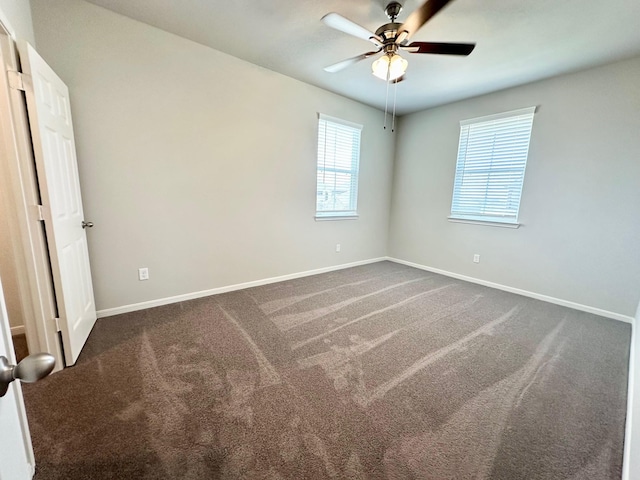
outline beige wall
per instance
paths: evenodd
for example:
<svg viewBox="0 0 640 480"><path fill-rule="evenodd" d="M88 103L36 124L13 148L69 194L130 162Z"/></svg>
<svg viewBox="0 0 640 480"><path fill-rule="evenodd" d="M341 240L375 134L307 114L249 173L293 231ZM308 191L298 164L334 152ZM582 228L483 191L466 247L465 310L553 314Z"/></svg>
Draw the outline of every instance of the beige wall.
<svg viewBox="0 0 640 480"><path fill-rule="evenodd" d="M0 276L2 280L9 322L12 328L24 326L24 322L18 287L16 267L13 260L11 241L9 233L4 202L0 207Z"/></svg>
<svg viewBox="0 0 640 480"><path fill-rule="evenodd" d="M601 309L632 317L638 304L640 279L640 84L640 58L630 60L463 101L403 117L400 124L394 174L389 254L400 259ZM534 105L539 107L535 117L520 212L521 229L512 229L447 222L450 209L459 132L458 121ZM475 253L482 255L480 264L471 263Z"/></svg>
<svg viewBox="0 0 640 480"><path fill-rule="evenodd" d="M8 193L7 186L5 183L2 187L3 192L0 196L0 274L3 284L9 322L12 328L24 326L24 322L18 287L18 278L13 250L9 217L12 198ZM31 43L35 43L29 2L24 0L0 0L0 19L17 39L25 39ZM8 170L0 168L3 173Z"/></svg>
<svg viewBox="0 0 640 480"><path fill-rule="evenodd" d="M379 257L386 254L394 136L383 131L381 112L78 0L36 0L31 3L39 52L70 87L80 174L86 218L96 224L88 233L97 309L105 309L308 270ZM359 221L314 221L317 111L363 124L359 197ZM150 281L137 281L137 267L150 268ZM335 243L342 245L342 253L335 253Z"/></svg>
<svg viewBox="0 0 640 480"><path fill-rule="evenodd" d="M24 326L24 321L18 286L18 277L17 268L14 259L9 213L11 208L9 205L10 199L4 187L0 197L0 276L2 282L10 326L13 328ZM6 172L4 168L0 168L0 172Z"/></svg>

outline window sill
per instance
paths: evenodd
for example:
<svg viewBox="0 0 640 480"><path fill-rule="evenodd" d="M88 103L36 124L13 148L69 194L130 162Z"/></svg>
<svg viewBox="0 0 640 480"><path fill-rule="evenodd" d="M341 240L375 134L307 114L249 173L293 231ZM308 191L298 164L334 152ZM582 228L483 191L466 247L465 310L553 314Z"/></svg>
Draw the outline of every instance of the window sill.
<svg viewBox="0 0 640 480"><path fill-rule="evenodd" d="M455 217L447 217L450 222L490 226L515 229L520 228L521 224L520 223L510 222L503 222L483 220L472 219L468 219Z"/></svg>
<svg viewBox="0 0 640 480"><path fill-rule="evenodd" d="M315 215L315 220L318 221L323 221L344 220L356 220L360 217L359 216L358 214L353 214L333 215L317 215L319 214Z"/></svg>

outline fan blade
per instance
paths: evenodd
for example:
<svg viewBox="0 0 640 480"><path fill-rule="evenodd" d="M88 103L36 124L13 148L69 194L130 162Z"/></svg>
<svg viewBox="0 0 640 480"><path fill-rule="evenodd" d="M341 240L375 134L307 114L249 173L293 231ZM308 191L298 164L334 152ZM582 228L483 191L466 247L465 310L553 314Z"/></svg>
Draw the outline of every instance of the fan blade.
<svg viewBox="0 0 640 480"><path fill-rule="evenodd" d="M324 70L331 73L335 73L344 69L358 62L376 54L382 50L368 52L342 61L332 65L325 67Z"/></svg>
<svg viewBox="0 0 640 480"><path fill-rule="evenodd" d="M365 28L336 13L333 12L326 15L321 19L323 23L330 27L356 37L372 42L381 47L383 43L382 39Z"/></svg>
<svg viewBox="0 0 640 480"><path fill-rule="evenodd" d="M406 21L401 26L398 31L398 36L404 32L407 32L407 36L403 38L406 39L417 32L424 24L452 0L428 0L423 4L410 14Z"/></svg>
<svg viewBox="0 0 640 480"><path fill-rule="evenodd" d="M476 44L449 43L431 42L414 42L405 47L399 47L410 53L444 54L445 55L457 55L468 56L474 49Z"/></svg>

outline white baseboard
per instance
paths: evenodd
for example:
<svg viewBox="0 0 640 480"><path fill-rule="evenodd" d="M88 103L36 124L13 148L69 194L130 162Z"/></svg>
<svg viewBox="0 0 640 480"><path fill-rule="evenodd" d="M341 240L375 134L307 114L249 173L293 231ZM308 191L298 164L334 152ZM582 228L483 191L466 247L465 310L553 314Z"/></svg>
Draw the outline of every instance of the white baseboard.
<svg viewBox="0 0 640 480"><path fill-rule="evenodd" d="M228 292L299 278L353 267L387 260L386 256L372 259L334 266L274 277L211 289L148 301L111 308L97 311L97 317L102 318L160 306Z"/></svg>
<svg viewBox="0 0 640 480"><path fill-rule="evenodd" d="M490 287L540 300L597 315L632 324L634 323L633 317L565 300L521 289L499 284L492 282L447 271L391 257L386 257L387 260L420 269L481 285Z"/></svg>
<svg viewBox="0 0 640 480"><path fill-rule="evenodd" d="M638 347L640 340L638 333L637 328L640 323L640 304L639 304L635 320L632 326L628 376L627 414L626 418L623 463L622 480L631 480L640 478L640 460L638 454L640 450L640 390L636 396L634 390L636 388L640 389L640 382L636 382L636 376L640 376L640 372L636 372L637 355L640 353Z"/></svg>
<svg viewBox="0 0 640 480"><path fill-rule="evenodd" d="M25 334L25 327L23 326L14 326L16 327L11 327L11 334L12 336L17 335Z"/></svg>
<svg viewBox="0 0 640 480"><path fill-rule="evenodd" d="M381 257L372 259L344 264L269 278L195 292L111 308L97 311L98 318L102 318L189 300L227 292L309 276L382 261L386 260L443 275L521 295L597 315L628 323L634 323L633 317L541 294L480 279L391 257ZM23 329L20 333L24 333L24 327L13 327ZM12 334L17 334L12 327Z"/></svg>

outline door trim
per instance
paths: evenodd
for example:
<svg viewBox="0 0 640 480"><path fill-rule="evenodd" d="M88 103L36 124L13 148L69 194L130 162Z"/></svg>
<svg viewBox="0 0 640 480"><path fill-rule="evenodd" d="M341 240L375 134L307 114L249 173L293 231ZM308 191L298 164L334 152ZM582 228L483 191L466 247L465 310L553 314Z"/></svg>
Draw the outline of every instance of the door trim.
<svg viewBox="0 0 640 480"><path fill-rule="evenodd" d="M56 360L56 371L64 368L64 359L60 339L55 325L56 307L46 240L42 223L37 219L34 210L39 202L39 197L31 142L30 131L23 92L10 88L6 71L11 70L17 71L18 57L13 30L6 22L5 16L0 9L0 66L2 70L0 77L0 134L3 138L5 162L0 162L0 172L5 180L2 185L4 200L7 204L8 218L13 254L16 264L18 286L21 294L21 306L29 351L35 352L50 352Z"/></svg>

